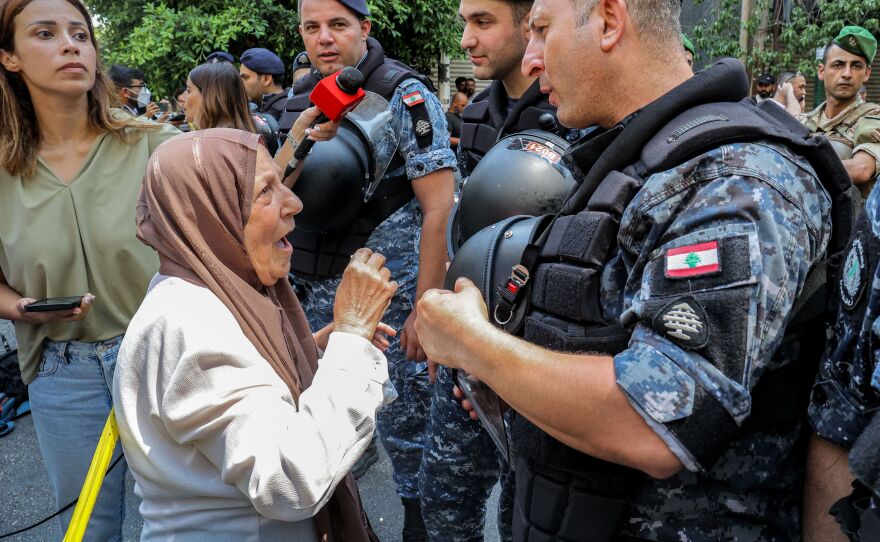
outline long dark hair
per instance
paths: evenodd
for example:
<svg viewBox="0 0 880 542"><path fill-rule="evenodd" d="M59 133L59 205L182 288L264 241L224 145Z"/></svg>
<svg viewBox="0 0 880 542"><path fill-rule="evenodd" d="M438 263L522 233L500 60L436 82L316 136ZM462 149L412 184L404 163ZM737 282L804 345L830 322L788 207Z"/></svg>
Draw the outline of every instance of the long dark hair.
<svg viewBox="0 0 880 542"><path fill-rule="evenodd" d="M25 178L33 176L36 169L37 153L41 135L30 94L20 74L8 71L0 65L0 167L6 169L10 175L20 175ZM77 0L66 0L81 13L88 28L90 40L97 53L95 85L88 91L88 117L90 125L98 131L110 133L126 141L135 140L143 129L153 129L159 126L138 121L127 115L114 115L110 108L118 105L113 85L101 70L100 51L94 32L91 17L83 4ZM18 14L34 0L0 0L0 49L14 53L14 21Z"/></svg>
<svg viewBox="0 0 880 542"><path fill-rule="evenodd" d="M239 72L231 64L224 62L200 64L189 73L189 80L198 88L202 95L202 104L194 119L195 128L202 129L222 127L257 132L249 109L247 96Z"/></svg>

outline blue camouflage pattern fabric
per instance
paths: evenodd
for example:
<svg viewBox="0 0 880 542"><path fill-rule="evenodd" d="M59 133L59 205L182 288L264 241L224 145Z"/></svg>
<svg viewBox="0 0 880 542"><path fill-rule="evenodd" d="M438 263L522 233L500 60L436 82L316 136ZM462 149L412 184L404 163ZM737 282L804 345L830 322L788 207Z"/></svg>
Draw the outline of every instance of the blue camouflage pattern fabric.
<svg viewBox="0 0 880 542"><path fill-rule="evenodd" d="M397 493L404 498L418 498L418 478L431 399L431 390L426 363L410 363L400 349L399 337L392 339L387 354L390 378L398 394L398 399L380 410L377 415L377 431L391 461ZM455 157L449 146L448 133L444 111L438 99L417 79L406 79L399 85L389 103L395 121L401 128L399 151L404 163L399 169L386 171L386 178L404 175L413 182L424 176L442 169L455 167ZM384 255L393 280L398 282L399 288L383 321L399 331L413 309L415 301L422 219L422 213L417 201L413 199L390 216L373 231L365 246ZM332 322L335 292L341 280L340 275L322 280L293 279L304 291L302 305L312 329L316 330ZM433 141L427 148L419 148L408 107L403 103L403 96L417 91L422 93L433 129Z"/></svg>
<svg viewBox="0 0 880 542"><path fill-rule="evenodd" d="M781 345L787 320L811 267L823 257L830 235L830 199L807 161L784 147L767 142L728 144L691 160L675 168L649 177L624 213L618 236L619 253L602 269L600 300L605 317L633 329L629 347L614 357L617 381L635 409L685 466L678 474L663 480L649 479L639 490L622 534L649 540L692 542L731 540L796 540L800 538L799 501L803 464L794 447L802 425L795 421L761 431L739 432L738 427L750 417L753 388L767 371L797 361L796 348ZM675 278L673 252L716 244L720 269ZM690 315L689 327L678 326L681 314Z"/></svg>
<svg viewBox="0 0 880 542"><path fill-rule="evenodd" d="M514 476L480 422L472 420L453 394L453 382L451 370L442 366L438 368L430 413L429 431L419 475L422 513L430 540L434 542L482 542L486 515L486 502L496 482L502 483L497 520L500 539L504 542L512 540L512 526Z"/></svg>
<svg viewBox="0 0 880 542"><path fill-rule="evenodd" d="M850 449L880 407L880 313L880 268L877 264L877 250L880 245L880 193L875 187L870 194L858 227L845 252L839 284L833 285L838 291L839 312L835 321L834 331L822 360L808 410L810 421L817 435L845 449Z"/></svg>

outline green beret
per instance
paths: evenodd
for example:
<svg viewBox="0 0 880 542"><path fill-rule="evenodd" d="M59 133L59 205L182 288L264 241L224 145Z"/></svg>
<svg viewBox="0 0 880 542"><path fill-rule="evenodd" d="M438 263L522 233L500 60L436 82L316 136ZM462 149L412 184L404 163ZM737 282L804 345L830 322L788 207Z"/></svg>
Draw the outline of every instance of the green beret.
<svg viewBox="0 0 880 542"><path fill-rule="evenodd" d="M863 27L857 26L844 26L838 36L831 42L848 52L865 58L869 64L873 62L877 49L877 41L873 35Z"/></svg>
<svg viewBox="0 0 880 542"><path fill-rule="evenodd" d="M696 56L695 47L691 41L685 34L681 33L680 35L682 43L686 51L690 51L692 55Z"/></svg>

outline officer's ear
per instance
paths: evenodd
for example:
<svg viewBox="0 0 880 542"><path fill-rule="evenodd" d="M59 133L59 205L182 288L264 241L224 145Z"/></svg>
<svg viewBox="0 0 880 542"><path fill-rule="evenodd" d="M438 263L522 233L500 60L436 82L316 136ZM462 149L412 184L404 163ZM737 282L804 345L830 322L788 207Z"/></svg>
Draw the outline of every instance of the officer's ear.
<svg viewBox="0 0 880 542"><path fill-rule="evenodd" d="M603 52L608 53L620 42L624 34L630 30L626 27L630 21L627 3L623 0L599 0L595 9L595 13L602 19L602 23L600 39L600 47Z"/></svg>
<svg viewBox="0 0 880 542"><path fill-rule="evenodd" d="M362 33L362 36L364 40L368 37L371 31L372 25L371 19L366 18L360 19L360 25Z"/></svg>

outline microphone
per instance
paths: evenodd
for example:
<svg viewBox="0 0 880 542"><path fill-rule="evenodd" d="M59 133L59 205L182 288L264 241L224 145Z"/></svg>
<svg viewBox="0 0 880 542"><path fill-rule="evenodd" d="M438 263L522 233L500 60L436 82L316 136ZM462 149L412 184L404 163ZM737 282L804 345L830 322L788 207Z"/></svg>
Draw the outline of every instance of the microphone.
<svg viewBox="0 0 880 542"><path fill-rule="evenodd" d="M549 132L564 138L564 129L561 127L556 118L552 113L545 113L540 116L538 120L540 128L544 131Z"/></svg>
<svg viewBox="0 0 880 542"><path fill-rule="evenodd" d="M359 70L353 67L347 67L321 80L310 94L310 102L318 107L322 114L316 121L315 125L330 121L338 121L361 102L367 94L363 89L365 78ZM297 161L303 160L314 145L314 140L307 138L297 146L294 156Z"/></svg>

